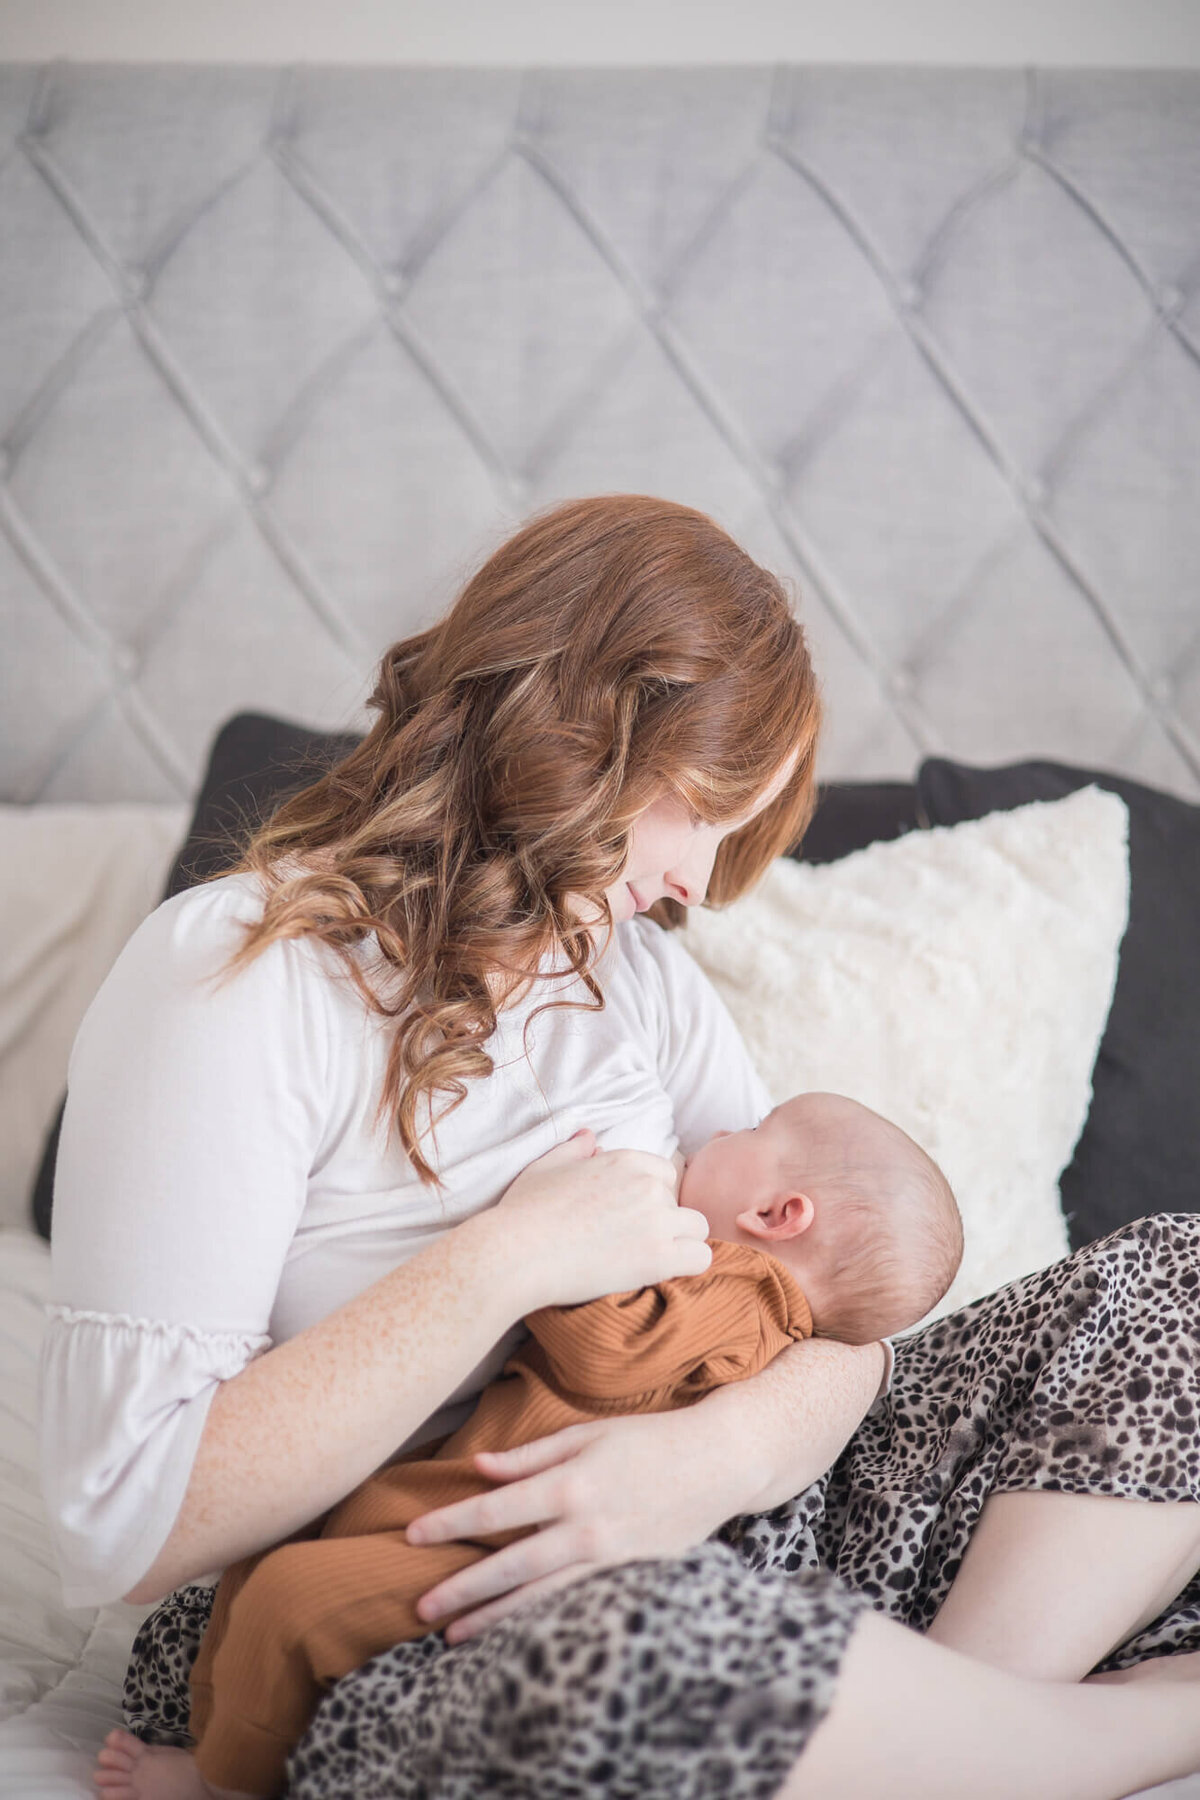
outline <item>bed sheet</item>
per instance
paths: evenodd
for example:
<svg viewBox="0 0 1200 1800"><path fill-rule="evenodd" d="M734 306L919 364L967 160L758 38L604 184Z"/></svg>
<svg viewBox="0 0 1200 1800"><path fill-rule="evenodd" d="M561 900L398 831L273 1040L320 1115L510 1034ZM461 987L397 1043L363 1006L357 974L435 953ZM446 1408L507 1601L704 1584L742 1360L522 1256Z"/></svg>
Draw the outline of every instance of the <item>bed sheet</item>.
<svg viewBox="0 0 1200 1800"><path fill-rule="evenodd" d="M96 1800L90 1774L96 1748L112 1725L121 1723L120 1697L130 1644L138 1625L150 1608L114 1604L97 1610L64 1608L37 1478L36 1373L49 1278L49 1247L31 1231L8 1227L0 1232L0 1794L15 1800Z"/></svg>
<svg viewBox="0 0 1200 1800"><path fill-rule="evenodd" d="M120 1698L132 1638L150 1608L116 1603L100 1609L64 1609L37 1477L36 1371L49 1279L49 1247L30 1230L0 1229L0 1795L7 1800L96 1800L89 1773L104 1733L122 1721ZM1200 1775L1154 1789L1132 1800L1200 1800Z"/></svg>

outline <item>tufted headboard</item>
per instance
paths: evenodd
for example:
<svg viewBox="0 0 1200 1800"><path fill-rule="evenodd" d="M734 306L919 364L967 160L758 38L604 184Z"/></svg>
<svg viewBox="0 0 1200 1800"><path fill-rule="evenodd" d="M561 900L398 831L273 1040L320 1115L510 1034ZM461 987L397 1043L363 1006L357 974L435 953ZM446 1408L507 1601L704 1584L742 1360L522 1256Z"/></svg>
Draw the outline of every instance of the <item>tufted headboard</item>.
<svg viewBox="0 0 1200 1800"><path fill-rule="evenodd" d="M824 680L830 718L824 774L908 776L923 751L988 762L1039 754L1121 770L1192 797L1200 796L1200 74L767 67L631 71L58 66L0 68L0 768L5 800L177 799L193 790L212 727L242 705L332 724L355 721L372 663L386 643L434 617L478 558L534 507L584 491L654 491L704 508L793 584Z"/></svg>

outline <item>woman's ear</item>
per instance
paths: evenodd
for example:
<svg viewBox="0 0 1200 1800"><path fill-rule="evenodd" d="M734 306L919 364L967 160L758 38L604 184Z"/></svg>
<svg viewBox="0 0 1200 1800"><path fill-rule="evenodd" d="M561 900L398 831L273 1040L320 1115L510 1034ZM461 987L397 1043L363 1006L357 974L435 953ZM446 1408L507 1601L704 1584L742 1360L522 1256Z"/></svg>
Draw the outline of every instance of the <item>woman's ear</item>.
<svg viewBox="0 0 1200 1800"><path fill-rule="evenodd" d="M807 1194L800 1193L785 1196L770 1202L765 1207L748 1209L737 1216L735 1223L741 1231L766 1243L784 1241L797 1237L812 1225L815 1214L814 1202Z"/></svg>

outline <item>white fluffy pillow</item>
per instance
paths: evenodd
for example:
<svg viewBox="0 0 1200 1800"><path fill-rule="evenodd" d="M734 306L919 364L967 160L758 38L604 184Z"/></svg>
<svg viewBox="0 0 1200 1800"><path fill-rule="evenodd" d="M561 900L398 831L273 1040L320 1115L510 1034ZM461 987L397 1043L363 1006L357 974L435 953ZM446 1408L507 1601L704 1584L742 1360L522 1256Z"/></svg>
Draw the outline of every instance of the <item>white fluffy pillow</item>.
<svg viewBox="0 0 1200 1800"><path fill-rule="evenodd" d="M822 867L779 861L753 893L722 912L692 912L683 940L724 997L776 1101L804 1089L844 1092L897 1122L935 1158L954 1188L964 1219L965 1251L961 1272L933 1318L1064 1256L1069 1247L1056 1184L1087 1118L1093 1066L1110 1006L1128 907L1127 810L1120 798L1091 786L1069 797L881 843Z"/></svg>
<svg viewBox="0 0 1200 1800"><path fill-rule="evenodd" d="M186 807L132 804L0 806L0 1161L0 1225L30 1224L30 1195L46 1132L63 1093L70 1049L83 1014L128 937L158 900L173 855L183 837L189 813Z"/></svg>

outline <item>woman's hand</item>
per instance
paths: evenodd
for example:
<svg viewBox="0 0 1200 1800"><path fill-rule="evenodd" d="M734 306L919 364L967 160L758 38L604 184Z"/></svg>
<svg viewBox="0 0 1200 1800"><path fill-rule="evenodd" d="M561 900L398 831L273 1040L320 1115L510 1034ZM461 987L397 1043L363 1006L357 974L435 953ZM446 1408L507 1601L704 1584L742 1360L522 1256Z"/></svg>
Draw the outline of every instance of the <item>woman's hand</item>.
<svg viewBox="0 0 1200 1800"><path fill-rule="evenodd" d="M701 1406L665 1414L633 1415L577 1425L508 1451L476 1454L476 1469L501 1485L484 1494L429 1512L406 1529L410 1544L435 1544L535 1524L541 1529L489 1555L429 1590L418 1603L419 1616L431 1622L466 1607L472 1609L445 1628L447 1642L459 1643L543 1595L602 1568L642 1558L678 1556L698 1544L741 1507L747 1476L742 1468L730 1470L728 1456L713 1457L712 1433L701 1428Z"/></svg>
<svg viewBox="0 0 1200 1800"><path fill-rule="evenodd" d="M766 1511L808 1487L833 1465L875 1399L885 1361L882 1345L847 1346L833 1340L810 1339L787 1348L757 1375L716 1389L697 1404L675 1412L618 1417L575 1426L509 1451L477 1454L476 1468L499 1485L479 1496L427 1513L407 1528L410 1542L431 1544L529 1526L542 1528L492 1553L431 1589L418 1604L421 1617L431 1622L469 1608L445 1630L448 1641L458 1643L533 1600L600 1568L643 1558L682 1555L735 1515Z"/></svg>
<svg viewBox="0 0 1200 1800"><path fill-rule="evenodd" d="M533 1295L523 1312L547 1305L570 1305L685 1275L704 1274L711 1261L707 1221L702 1213L676 1205L676 1170L669 1160L638 1150L598 1151L593 1133L585 1129L529 1165L509 1187L489 1218L490 1228L504 1232L506 1256L518 1266Z"/></svg>

